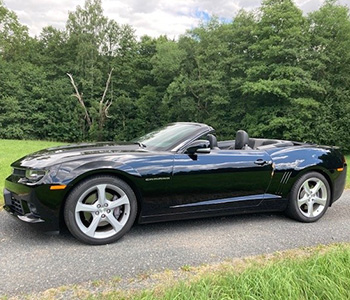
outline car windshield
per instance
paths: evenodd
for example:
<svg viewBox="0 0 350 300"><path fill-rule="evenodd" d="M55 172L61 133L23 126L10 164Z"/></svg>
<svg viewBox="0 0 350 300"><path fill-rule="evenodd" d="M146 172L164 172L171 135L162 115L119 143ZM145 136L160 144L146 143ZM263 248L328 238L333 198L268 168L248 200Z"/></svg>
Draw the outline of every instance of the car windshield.
<svg viewBox="0 0 350 300"><path fill-rule="evenodd" d="M201 129L201 126L197 124L179 123L171 124L153 131L141 137L132 140L132 142L139 143L141 147L145 147L149 150L165 151L170 150L184 141L193 136Z"/></svg>

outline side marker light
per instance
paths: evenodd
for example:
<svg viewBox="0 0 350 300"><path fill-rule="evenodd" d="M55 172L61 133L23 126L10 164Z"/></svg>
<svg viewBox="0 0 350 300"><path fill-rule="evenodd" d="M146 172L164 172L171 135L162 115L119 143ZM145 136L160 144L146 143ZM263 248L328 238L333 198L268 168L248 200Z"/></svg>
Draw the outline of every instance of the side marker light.
<svg viewBox="0 0 350 300"><path fill-rule="evenodd" d="M50 190L62 190L66 188L66 185L52 185L54 186L50 186Z"/></svg>

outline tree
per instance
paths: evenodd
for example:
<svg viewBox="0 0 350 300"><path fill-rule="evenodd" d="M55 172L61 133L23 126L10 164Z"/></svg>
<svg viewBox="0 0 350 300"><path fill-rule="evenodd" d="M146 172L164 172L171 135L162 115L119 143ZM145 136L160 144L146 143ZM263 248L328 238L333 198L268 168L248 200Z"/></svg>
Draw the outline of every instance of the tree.
<svg viewBox="0 0 350 300"><path fill-rule="evenodd" d="M27 28L20 24L16 15L5 7L0 1L0 137L13 138L52 139L67 141L114 139L128 140L163 124L174 121L195 121L208 123L217 129L218 139L233 139L237 129L246 129L250 135L311 141L320 143L340 145L349 151L350 76L350 21L348 8L339 5L333 0L327 0L319 10L304 16L291 0L264 0L259 10L254 12L240 11L230 23L222 24L216 17L188 31L177 40L172 40L164 36L153 38L144 36L137 40L132 26L120 24L104 16L101 0L88 0L69 14L65 30L59 30L50 26L43 29L38 39L29 37ZM82 102L72 101L72 82L74 93ZM70 82L67 77L67 73L72 74Z"/></svg>
<svg viewBox="0 0 350 300"><path fill-rule="evenodd" d="M23 129L21 125L25 119L25 115L20 111L20 107L18 102L16 98L12 97L1 97L0 100L0 137L4 138L13 139L22 139L24 134Z"/></svg>
<svg viewBox="0 0 350 300"><path fill-rule="evenodd" d="M12 60L21 58L25 51L25 47L26 43L29 39L28 28L25 26L21 25L15 13L11 11L6 8L1 0L0 1L0 53L1 57L7 60Z"/></svg>
<svg viewBox="0 0 350 300"><path fill-rule="evenodd" d="M309 128L315 126L314 122L315 110L319 105L317 99L324 91L320 84L312 79L312 74L306 65L309 58L309 48L310 42L306 20L300 11L291 0L264 0L260 9L261 13L255 32L256 40L250 47L254 62L251 67L246 70L247 80L241 88L250 105L247 109L247 126L255 134L279 138L310 139L313 135Z"/></svg>
<svg viewBox="0 0 350 300"><path fill-rule="evenodd" d="M182 119L203 122L207 119L214 123L218 121L216 110L220 106L229 104L229 97L227 92L225 68L223 68L225 59L229 56L229 51L224 39L226 27L221 25L217 18L210 22L188 32L186 36L181 37L179 41L179 46L180 71L169 86L164 101L169 106L170 119L175 120ZM170 69L165 65L163 69ZM170 51L166 51L168 57ZM171 61L176 63L176 60L172 59Z"/></svg>
<svg viewBox="0 0 350 300"><path fill-rule="evenodd" d="M313 57L313 67L312 69L314 78L323 85L326 91L320 99L322 103L318 112L317 121L318 123L314 133L318 138L318 142L328 144L336 144L348 151L350 150L349 142L350 138L350 134L348 129L350 126L350 121L348 117L350 110L350 28L349 9L344 6L337 5L336 1L332 0L327 0L319 10L312 13L308 19L310 24L311 42L311 49Z"/></svg>
<svg viewBox="0 0 350 300"><path fill-rule="evenodd" d="M92 113L88 111L88 110L83 99L83 94L79 92L72 75L68 73L67 74L70 80L75 92L74 96L78 99L80 105L83 110L84 114L84 118L87 122L88 130L94 130L95 139L100 140L102 139L104 125L107 117L108 119L108 111L112 103L112 99L106 99L107 92L110 84L113 68L108 75L108 79L107 79L105 88L98 104L98 111L97 120L95 120L91 117Z"/></svg>

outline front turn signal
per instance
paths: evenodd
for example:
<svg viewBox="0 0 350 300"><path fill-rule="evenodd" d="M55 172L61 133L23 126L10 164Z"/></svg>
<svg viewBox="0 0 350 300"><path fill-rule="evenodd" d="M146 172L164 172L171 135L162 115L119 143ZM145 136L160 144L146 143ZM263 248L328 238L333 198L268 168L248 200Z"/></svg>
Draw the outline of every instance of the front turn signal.
<svg viewBox="0 0 350 300"><path fill-rule="evenodd" d="M66 185L52 185L54 186L50 186L50 190L62 190L66 188Z"/></svg>

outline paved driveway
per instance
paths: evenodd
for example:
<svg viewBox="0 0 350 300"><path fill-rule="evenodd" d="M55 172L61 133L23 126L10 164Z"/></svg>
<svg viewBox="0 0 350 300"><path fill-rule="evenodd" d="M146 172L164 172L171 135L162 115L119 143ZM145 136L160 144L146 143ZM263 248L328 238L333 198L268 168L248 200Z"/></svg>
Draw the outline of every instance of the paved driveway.
<svg viewBox="0 0 350 300"><path fill-rule="evenodd" d="M60 235L48 235L35 230L31 227L16 220L3 211L0 212L0 296L5 294L10 295L40 291L63 285L99 279L106 279L117 276L122 278L134 276L151 270L156 271L167 269L176 269L185 265L199 265L203 263L219 262L227 258L241 257L306 246L346 241L350 242L350 192L348 189L320 221L310 224L304 224L288 219L282 214L258 214L205 219L135 226L125 237L115 244L102 246L89 246L80 243L67 233Z"/></svg>

